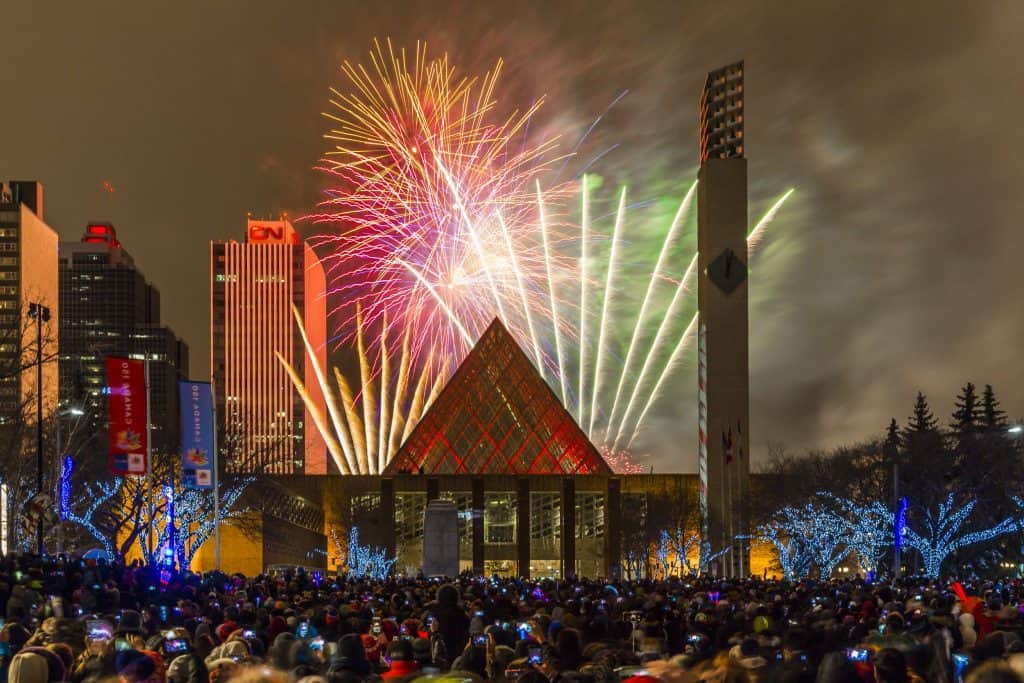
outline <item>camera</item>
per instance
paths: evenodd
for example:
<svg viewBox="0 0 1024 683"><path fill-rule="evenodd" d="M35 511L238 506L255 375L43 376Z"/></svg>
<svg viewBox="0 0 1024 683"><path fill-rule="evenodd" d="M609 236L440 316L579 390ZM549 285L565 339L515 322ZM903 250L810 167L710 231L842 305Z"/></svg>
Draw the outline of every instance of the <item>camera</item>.
<svg viewBox="0 0 1024 683"><path fill-rule="evenodd" d="M852 662L864 662L868 661L869 655L869 650L865 648L855 648L847 650L847 659Z"/></svg>
<svg viewBox="0 0 1024 683"><path fill-rule="evenodd" d="M477 634L473 636L473 642L474 646L479 647L486 647L488 640L486 634Z"/></svg>
<svg viewBox="0 0 1024 683"><path fill-rule="evenodd" d="M532 647L528 649L528 663L532 665L537 665L541 664L542 660L542 651L540 647Z"/></svg>

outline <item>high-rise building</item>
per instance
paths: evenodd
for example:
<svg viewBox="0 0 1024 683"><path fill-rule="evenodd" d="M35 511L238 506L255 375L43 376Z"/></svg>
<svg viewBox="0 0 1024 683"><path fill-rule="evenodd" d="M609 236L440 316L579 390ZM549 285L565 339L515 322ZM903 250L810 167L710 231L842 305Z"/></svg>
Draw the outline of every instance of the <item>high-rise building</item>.
<svg viewBox="0 0 1024 683"><path fill-rule="evenodd" d="M58 396L57 347L59 313L57 263L58 236L43 220L43 185L30 181L11 181L0 184L0 423L16 420L36 423L37 363L42 358L42 390L44 416L51 414L56 405ZM37 342L40 337L42 341L41 349Z"/></svg>
<svg viewBox="0 0 1024 683"><path fill-rule="evenodd" d="M698 299L699 453L700 497L704 537L708 539L714 552L726 551L719 563L719 572L729 576L743 576L749 572L749 545L741 538L746 535L750 462L747 243L747 170L744 155L744 91L743 65L742 61L708 73L701 98L699 122L700 162L698 200Z"/></svg>
<svg viewBox="0 0 1024 683"><path fill-rule="evenodd" d="M86 411L96 429L103 429L106 422L105 358L115 356L149 360L151 430L154 446L158 451L171 452L176 450L180 429L177 381L188 378L189 368L188 346L171 329L161 323L159 291L145 277L118 239L114 226L109 223L88 223L81 241L60 243L60 372L62 405Z"/></svg>
<svg viewBox="0 0 1024 683"><path fill-rule="evenodd" d="M302 399L286 372L283 362L296 369L323 415L324 397L293 313L294 308L302 315L310 344L321 369L326 368L326 280L322 265L311 247L303 242L288 219L274 220L248 220L246 241L211 242L211 364L220 439L219 446L227 471L278 474L328 474L326 447Z"/></svg>

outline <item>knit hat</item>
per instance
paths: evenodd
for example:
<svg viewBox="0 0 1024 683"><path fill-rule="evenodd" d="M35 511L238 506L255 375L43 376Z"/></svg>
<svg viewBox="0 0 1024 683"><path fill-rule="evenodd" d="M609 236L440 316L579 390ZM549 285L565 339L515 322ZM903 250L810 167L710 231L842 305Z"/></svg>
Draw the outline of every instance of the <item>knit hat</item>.
<svg viewBox="0 0 1024 683"><path fill-rule="evenodd" d="M413 659L421 664L425 664L432 661L432 654L430 641L424 638L417 638L411 641L411 644L413 652Z"/></svg>
<svg viewBox="0 0 1024 683"><path fill-rule="evenodd" d="M125 650L117 653L115 660L115 668L119 676L140 681L147 679L152 676L155 670L155 666L152 660L145 654L136 650Z"/></svg>
<svg viewBox="0 0 1024 683"><path fill-rule="evenodd" d="M142 633L142 621L141 616L137 611L131 610L123 610L120 615L118 622L118 632L127 633Z"/></svg>
<svg viewBox="0 0 1024 683"><path fill-rule="evenodd" d="M65 665L59 654L45 647L39 646L22 648L21 652L35 653L43 657L47 662L50 674L50 680L60 681L65 679L67 674L67 670Z"/></svg>
<svg viewBox="0 0 1024 683"><path fill-rule="evenodd" d="M42 655L36 652L29 652L24 650L16 655L11 661L8 673L8 680L20 683L47 683L51 678L47 659Z"/></svg>

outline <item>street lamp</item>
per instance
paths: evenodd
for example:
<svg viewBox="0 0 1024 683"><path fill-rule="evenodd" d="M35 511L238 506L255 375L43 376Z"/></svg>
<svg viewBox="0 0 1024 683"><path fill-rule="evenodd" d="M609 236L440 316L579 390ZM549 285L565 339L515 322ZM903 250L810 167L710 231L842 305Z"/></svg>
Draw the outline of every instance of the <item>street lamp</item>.
<svg viewBox="0 0 1024 683"><path fill-rule="evenodd" d="M1007 432L1014 435L1021 435L1024 431L1024 425L1013 425L1007 429Z"/></svg>
<svg viewBox="0 0 1024 683"><path fill-rule="evenodd" d="M37 378L36 392L37 414L37 452L36 456L37 474L37 495L41 494L43 489L43 432L42 367L43 361L42 338L42 323L50 321L50 309L40 303L29 303L28 317L35 320L37 329L37 358L36 362ZM44 525L43 518L41 514L37 531L37 551L40 558L44 553Z"/></svg>

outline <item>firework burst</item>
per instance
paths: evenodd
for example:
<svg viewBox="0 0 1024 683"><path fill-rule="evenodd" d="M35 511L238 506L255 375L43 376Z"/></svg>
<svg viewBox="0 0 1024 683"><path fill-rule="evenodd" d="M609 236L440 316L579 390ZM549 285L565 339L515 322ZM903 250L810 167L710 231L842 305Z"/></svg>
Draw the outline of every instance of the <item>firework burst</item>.
<svg viewBox="0 0 1024 683"><path fill-rule="evenodd" d="M621 471L631 467L628 453L665 384L691 344L696 318L692 292L697 256L680 255L682 235L691 228L696 182L688 188L666 230L630 220L624 189L609 217L594 219L587 177L545 189L541 177L557 155L554 138L529 144L527 125L541 102L522 112L500 115L495 94L502 63L480 78L460 76L444 56L431 59L421 44L411 58L388 43L376 45L368 66L344 64L349 89L335 92L328 118L335 124L326 137L335 144L320 167L332 180L319 212L309 217L321 228L314 240L334 284L336 340L357 352L359 378L335 370L333 387L320 369L315 375L328 399L329 414L316 421L341 472L379 474L485 328L499 316L588 436ZM782 196L752 229L747 242L753 250L791 191ZM623 254L629 245L653 235L663 235L649 261ZM579 199L577 219L564 218ZM297 373L291 379L305 392Z"/></svg>
<svg viewBox="0 0 1024 683"><path fill-rule="evenodd" d="M544 249L557 235L541 243L522 224L534 221L539 189L536 180L552 156L555 140L549 139L530 144L526 126L540 106L539 100L525 111L499 114L495 91L502 69L501 62L480 78L459 75L446 56L430 58L424 45L418 44L412 56L388 43L377 43L368 66L345 63L342 68L349 85L345 92L333 90L332 109L325 113L334 126L325 136L335 144L319 167L332 179L327 196L311 219L322 229L315 243L336 286L332 299L343 303L330 313L348 333L338 339L350 343L360 327L383 329L382 322L417 331L410 343L415 362L422 364L431 353L460 358L497 314L517 337L531 339L535 358L546 363L542 341L531 324L533 315L549 316L551 303L545 301L548 266L552 264ZM561 271L573 265L565 261L556 265Z"/></svg>

